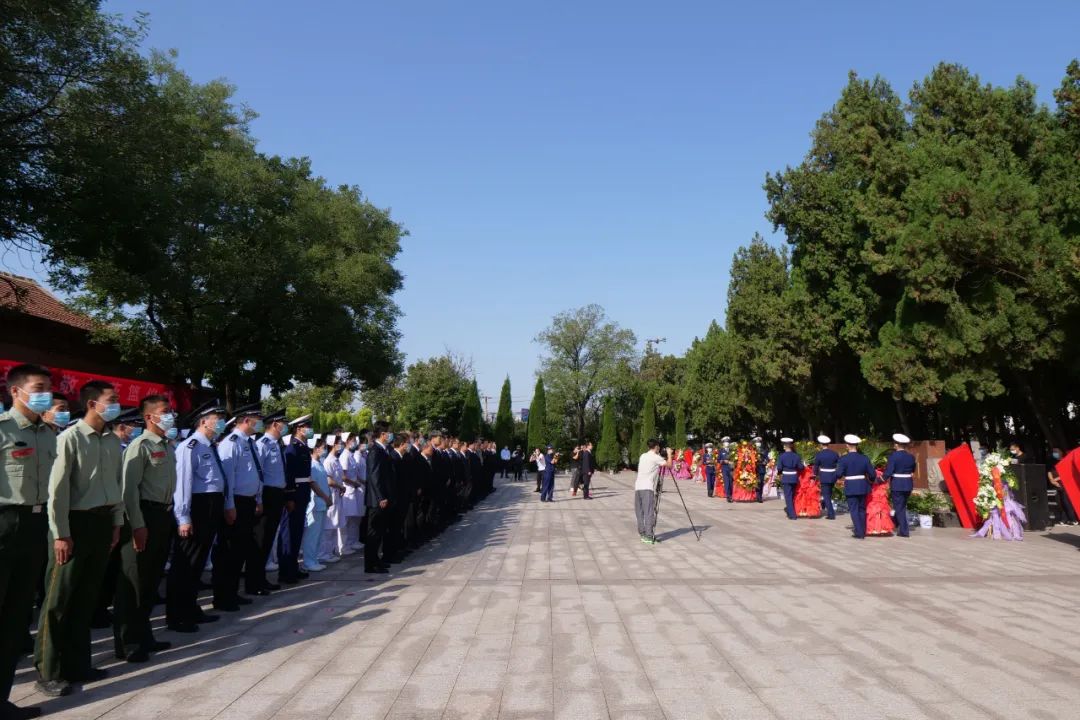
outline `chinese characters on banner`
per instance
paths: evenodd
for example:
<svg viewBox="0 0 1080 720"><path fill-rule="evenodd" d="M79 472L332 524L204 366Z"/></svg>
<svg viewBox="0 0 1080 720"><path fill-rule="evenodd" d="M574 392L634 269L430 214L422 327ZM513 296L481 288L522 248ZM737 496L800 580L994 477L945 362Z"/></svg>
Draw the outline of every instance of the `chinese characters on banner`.
<svg viewBox="0 0 1080 720"><path fill-rule="evenodd" d="M72 402L77 401L78 393L84 384L92 380L101 380L112 384L118 393L121 405L125 407L135 407L144 396L159 394L168 397L172 406L181 413L191 409L191 394L188 388L181 386L166 385L159 383L94 374L54 367L50 367L52 374L52 392L57 395L62 395ZM0 359L0 377L5 376L10 369L20 363L12 360Z"/></svg>

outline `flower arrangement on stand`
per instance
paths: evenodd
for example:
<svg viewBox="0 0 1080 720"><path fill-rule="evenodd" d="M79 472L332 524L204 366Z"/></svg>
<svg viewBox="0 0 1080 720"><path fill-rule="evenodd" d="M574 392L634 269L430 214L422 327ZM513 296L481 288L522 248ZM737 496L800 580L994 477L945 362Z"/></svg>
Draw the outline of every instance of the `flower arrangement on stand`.
<svg viewBox="0 0 1080 720"><path fill-rule="evenodd" d="M757 482L757 476L756 471L758 459L757 450L754 445L744 440L738 443L733 452L734 458L733 478L734 484L732 495L732 499L737 502L750 502L756 500Z"/></svg>
<svg viewBox="0 0 1080 720"><path fill-rule="evenodd" d="M1023 523L1027 521L1023 506L1017 503L1012 491L1017 488L1017 479L1012 469L1007 453L999 450L988 454L979 465L979 487L974 499L975 508L983 522L983 526L971 537L987 537L1006 540L1023 540Z"/></svg>
<svg viewBox="0 0 1080 720"><path fill-rule="evenodd" d="M819 480L813 476L813 463L818 448L817 444L808 442L797 442L794 449L800 456L805 467L799 476L794 499L795 512L799 518L820 518L822 513L821 488Z"/></svg>
<svg viewBox="0 0 1080 720"><path fill-rule="evenodd" d="M777 450L773 449L768 451L766 467L766 474L762 492L763 498L775 498L778 494L778 490L776 481L777 471L776 465L779 454Z"/></svg>

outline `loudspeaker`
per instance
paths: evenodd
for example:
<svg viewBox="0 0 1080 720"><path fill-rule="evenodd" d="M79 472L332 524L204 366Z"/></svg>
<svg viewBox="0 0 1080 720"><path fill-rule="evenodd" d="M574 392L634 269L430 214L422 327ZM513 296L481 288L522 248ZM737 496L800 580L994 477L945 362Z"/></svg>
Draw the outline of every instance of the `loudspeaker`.
<svg viewBox="0 0 1080 720"><path fill-rule="evenodd" d="M1031 530L1046 530L1049 524L1049 512L1047 492L1048 484L1045 464L1020 464L1012 466L1018 479L1017 500L1024 506L1028 521L1026 529Z"/></svg>

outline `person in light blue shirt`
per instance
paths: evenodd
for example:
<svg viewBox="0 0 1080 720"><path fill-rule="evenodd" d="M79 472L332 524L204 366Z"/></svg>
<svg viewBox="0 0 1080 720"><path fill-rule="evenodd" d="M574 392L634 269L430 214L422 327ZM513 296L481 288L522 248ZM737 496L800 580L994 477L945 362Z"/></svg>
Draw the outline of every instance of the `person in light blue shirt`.
<svg viewBox="0 0 1080 720"><path fill-rule="evenodd" d="M213 440L224 431L226 412L224 405L218 401L210 401L194 411L188 418L188 425L193 428L190 438L178 447L176 453L176 486L173 497L174 511L178 526L167 582L166 618L168 627L176 632L189 633L198 631L198 624L218 620L217 616L204 613L197 603L197 592L213 541L224 525L235 523L236 516L221 460Z"/></svg>
<svg viewBox="0 0 1080 720"><path fill-rule="evenodd" d="M236 512L236 521L222 529L213 551L214 608L228 612L237 611L241 605L251 604L251 600L239 596L240 575L246 564L250 577L245 589L253 591L259 589L260 575L254 568L258 561L258 547L255 540L255 522L262 513L262 470L256 454L253 437L263 427L261 404L257 402L238 408L230 423L232 430L219 444L218 449L227 484L230 490Z"/></svg>
<svg viewBox="0 0 1080 720"><path fill-rule="evenodd" d="M314 445L311 450L311 461L310 480L311 496L306 509L306 519L301 544L303 555L303 570L313 572L325 570L326 566L318 562L319 548L327 511L332 502L327 474L322 462L326 452L325 439L321 437L313 441Z"/></svg>
<svg viewBox="0 0 1080 720"><path fill-rule="evenodd" d="M249 564L245 573L245 585L247 593L261 596L280 589L280 585L269 582L266 575L267 563L275 549L284 509L286 484L284 451L282 438L288 434L285 410L281 409L266 414L263 419L263 434L254 444L256 460L262 471L262 498L263 514L256 519L255 536L259 554L257 561Z"/></svg>

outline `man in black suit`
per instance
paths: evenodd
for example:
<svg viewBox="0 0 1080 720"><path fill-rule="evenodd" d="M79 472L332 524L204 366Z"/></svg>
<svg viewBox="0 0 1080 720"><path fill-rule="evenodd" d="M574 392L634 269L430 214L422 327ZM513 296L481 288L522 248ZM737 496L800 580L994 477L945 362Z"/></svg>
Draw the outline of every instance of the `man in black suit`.
<svg viewBox="0 0 1080 720"><path fill-rule="evenodd" d="M595 461L593 453L593 442L587 441L579 456L580 466L580 480L583 486L584 495L584 499L588 500L591 499L590 490L591 477L595 471Z"/></svg>
<svg viewBox="0 0 1080 720"><path fill-rule="evenodd" d="M386 524L392 490L395 484L394 479L395 469L388 452L390 438L388 422L380 421L374 425L373 436L376 440L369 448L367 459L367 477L365 485L365 500L367 519L367 532L364 551L365 559L365 573L387 573L387 566L379 559L379 550L386 533Z"/></svg>
<svg viewBox="0 0 1080 720"><path fill-rule="evenodd" d="M471 480L470 495L470 507L476 504L477 501L485 495L484 488L485 483L483 461L479 451L479 442L474 439L468 443L466 455L469 469L469 475Z"/></svg>

